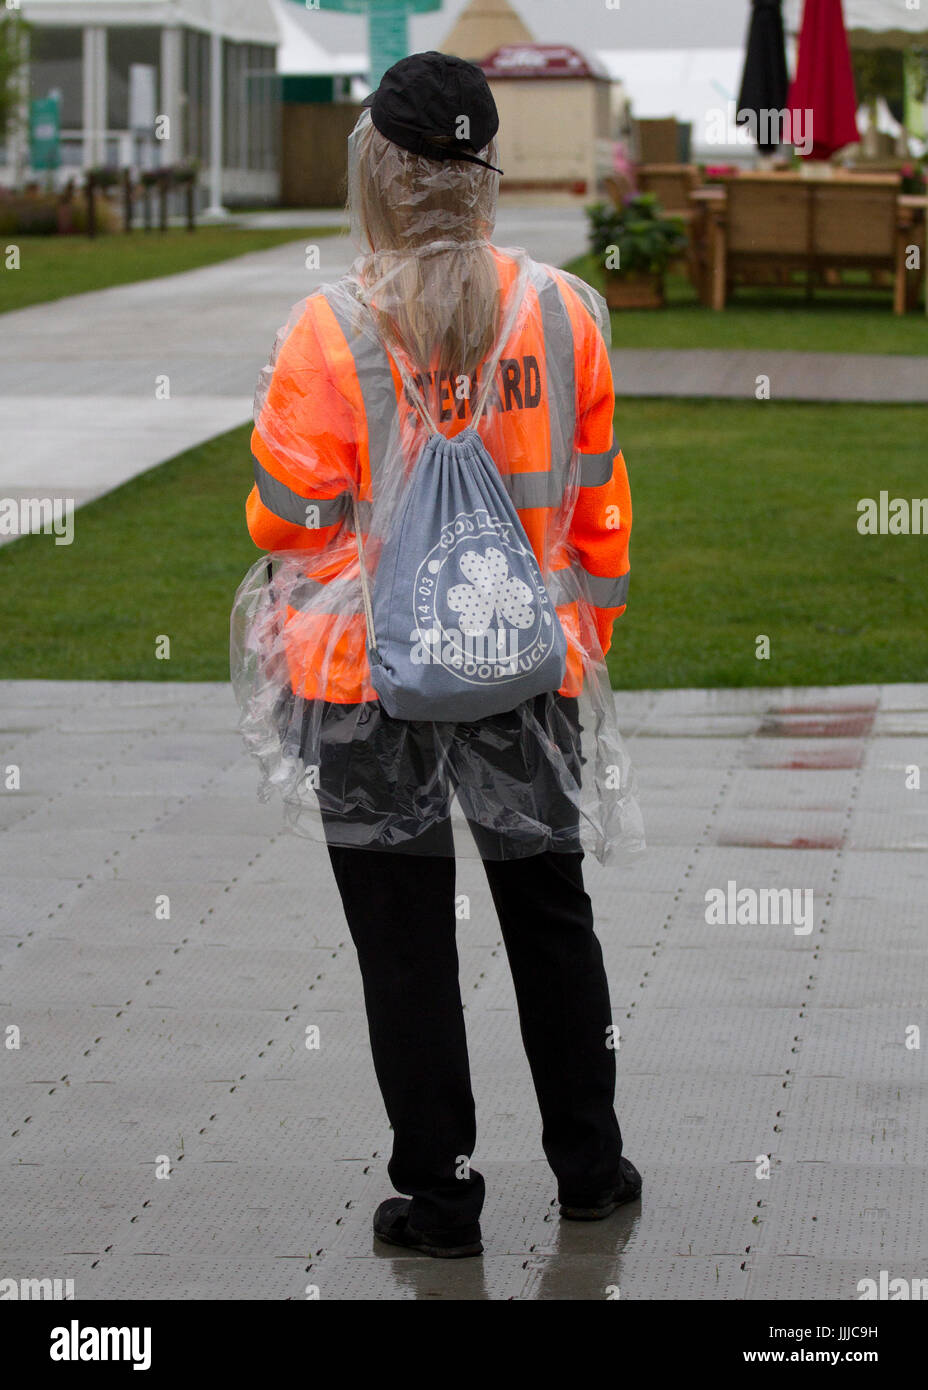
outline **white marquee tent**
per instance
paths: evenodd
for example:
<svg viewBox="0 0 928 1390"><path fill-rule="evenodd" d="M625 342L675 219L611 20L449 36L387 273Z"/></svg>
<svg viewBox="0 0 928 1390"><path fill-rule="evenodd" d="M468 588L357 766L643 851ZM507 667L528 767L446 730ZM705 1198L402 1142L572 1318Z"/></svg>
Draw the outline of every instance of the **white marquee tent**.
<svg viewBox="0 0 928 1390"><path fill-rule="evenodd" d="M226 39L241 42L276 44L279 36L275 19L267 0L198 0L21 0L21 8L26 19L47 25L81 26L86 24L163 26L180 25L209 32L216 23Z"/></svg>
<svg viewBox="0 0 928 1390"><path fill-rule="evenodd" d="M908 6L905 0L844 0L843 7L846 27L854 47L901 47L920 42L928 43L928 0ZM784 18L790 31L799 31L804 0L784 0Z"/></svg>

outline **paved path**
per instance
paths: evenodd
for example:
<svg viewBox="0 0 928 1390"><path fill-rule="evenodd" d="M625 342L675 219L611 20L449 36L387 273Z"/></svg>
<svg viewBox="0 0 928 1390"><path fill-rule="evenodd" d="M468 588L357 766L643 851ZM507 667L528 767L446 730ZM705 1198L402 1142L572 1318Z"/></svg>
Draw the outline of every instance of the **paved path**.
<svg viewBox="0 0 928 1390"><path fill-rule="evenodd" d="M461 965L480 1129L475 1162L487 1178L484 1260L447 1264L372 1247L370 1213L390 1188L385 1169L391 1138L371 1070L357 965L323 848L283 832L278 807L256 802L254 770L239 747L230 692L222 685L31 683L0 685L0 769L21 768L21 789L0 794L0 1023L21 1029L21 1047L0 1050L0 1275L73 1278L76 1298L303 1299L310 1284L326 1299L602 1299L617 1284L623 1299L857 1299L859 1279L928 1275L928 1081L925 1064L928 1023L928 792L905 789L906 767L928 768L928 685L833 690L644 692L616 697L639 775L650 849L627 869L587 869L621 1037L617 1106L629 1154L645 1173L645 1200L595 1227L558 1222L499 931L479 864L459 864L471 917L460 925ZM741 887L813 890L813 931L801 936L788 925L706 925L705 893L734 881ZM306 1027L320 1026L321 1048L306 1050ZM921 1028L921 1049L905 1046L911 1028Z"/></svg>
<svg viewBox="0 0 928 1390"><path fill-rule="evenodd" d="M755 399L759 376L769 377L769 400L865 403L928 403L928 357L751 350L640 350L618 349L611 352L616 394L625 397L697 397Z"/></svg>

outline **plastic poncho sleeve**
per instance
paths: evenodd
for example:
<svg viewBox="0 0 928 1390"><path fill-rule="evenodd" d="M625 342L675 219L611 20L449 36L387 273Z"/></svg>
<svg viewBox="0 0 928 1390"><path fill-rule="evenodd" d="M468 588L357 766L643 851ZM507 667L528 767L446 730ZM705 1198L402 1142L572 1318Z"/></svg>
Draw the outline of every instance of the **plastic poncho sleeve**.
<svg viewBox="0 0 928 1390"><path fill-rule="evenodd" d="M584 573L591 600L591 612L604 656L611 647L613 623L625 610L629 578L629 543L632 520L630 489L624 456L614 437L615 396L608 349L597 324L571 291L561 285L574 328L577 393L577 432L574 444L580 456L579 487L568 535L568 544Z"/></svg>
<svg viewBox="0 0 928 1390"><path fill-rule="evenodd" d="M319 298L307 300L300 318L279 345L264 396L257 409L251 442L256 480L246 503L247 526L256 545L270 551L301 550L321 558L346 518L350 518L350 497L358 488L357 426L350 406L332 380L318 330ZM325 578L316 565L316 578Z"/></svg>

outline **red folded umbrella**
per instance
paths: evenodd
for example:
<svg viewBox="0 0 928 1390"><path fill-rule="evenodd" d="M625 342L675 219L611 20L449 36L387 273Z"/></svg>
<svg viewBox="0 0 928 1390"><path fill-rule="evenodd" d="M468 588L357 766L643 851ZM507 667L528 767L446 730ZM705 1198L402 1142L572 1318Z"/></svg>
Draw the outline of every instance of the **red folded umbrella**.
<svg viewBox="0 0 928 1390"><path fill-rule="evenodd" d="M841 0L805 0L796 76L790 90L788 104L793 124L794 145L797 132L807 139L810 127L814 146L805 157L826 161L838 150L860 139L856 121L856 100L851 59L844 21Z"/></svg>

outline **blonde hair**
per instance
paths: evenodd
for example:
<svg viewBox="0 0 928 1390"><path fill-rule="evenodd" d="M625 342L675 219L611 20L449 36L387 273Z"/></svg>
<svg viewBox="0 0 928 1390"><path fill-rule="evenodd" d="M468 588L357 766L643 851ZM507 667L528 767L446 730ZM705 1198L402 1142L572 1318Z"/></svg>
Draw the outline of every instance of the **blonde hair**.
<svg viewBox="0 0 928 1390"><path fill-rule="evenodd" d="M470 375L492 350L499 328L501 298L496 259L489 240L495 218L499 174L482 166L463 160L436 161L408 152L382 136L364 110L352 134L347 208L366 255L362 276L373 287L369 301L386 342L400 345L417 370ZM481 155L492 164L497 160L495 140Z"/></svg>

